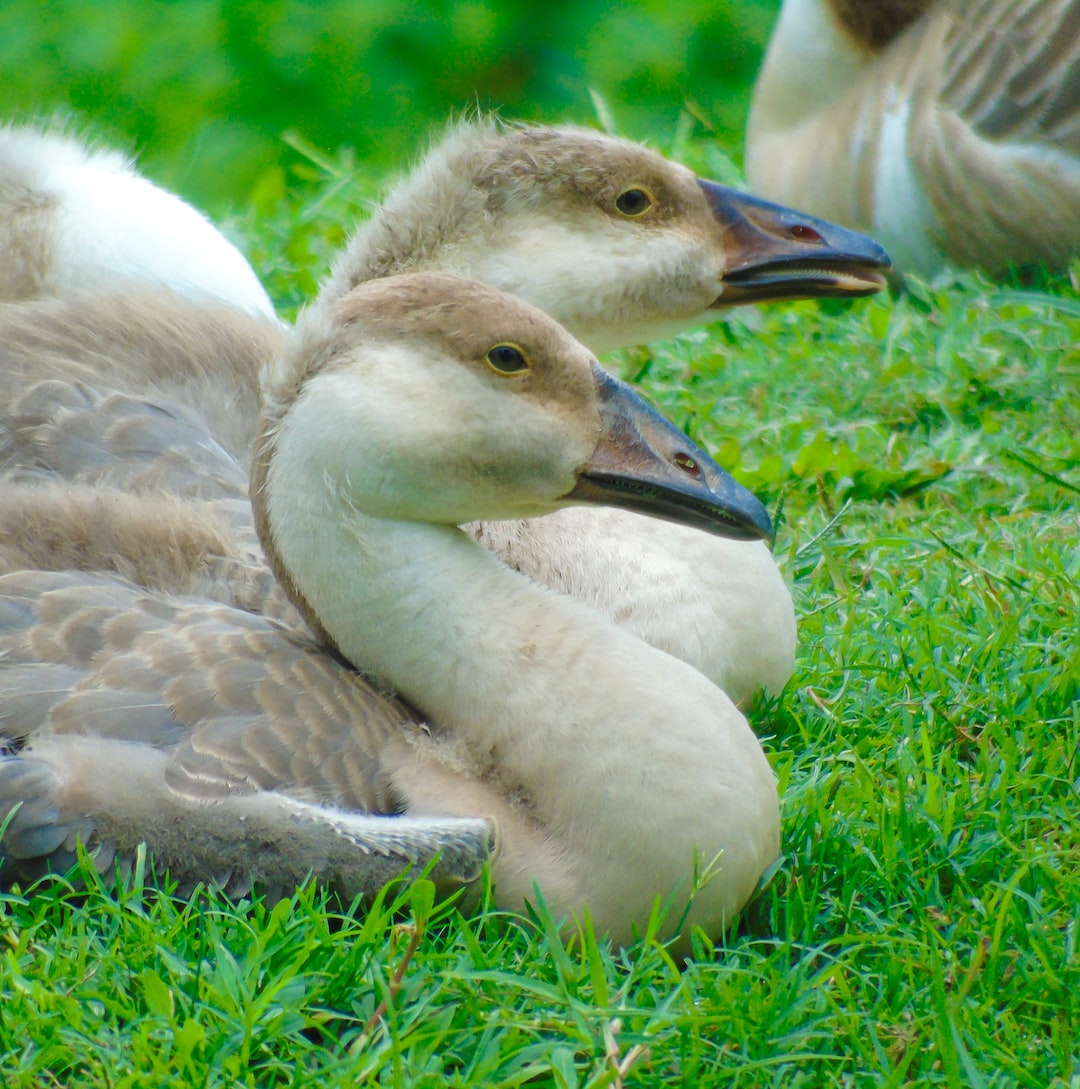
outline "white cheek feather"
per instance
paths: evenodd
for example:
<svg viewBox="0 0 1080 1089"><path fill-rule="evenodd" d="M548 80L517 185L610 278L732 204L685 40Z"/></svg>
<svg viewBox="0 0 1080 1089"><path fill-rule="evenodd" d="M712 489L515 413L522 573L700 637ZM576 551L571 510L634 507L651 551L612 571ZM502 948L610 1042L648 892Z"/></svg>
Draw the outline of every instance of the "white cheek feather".
<svg viewBox="0 0 1080 1089"><path fill-rule="evenodd" d="M406 354L369 346L363 365L311 378L289 412L289 426L282 434L275 459L276 473L284 481L281 492L295 505L299 495L316 510L330 503L342 509L355 508L356 496L363 496L363 513L369 517L449 524L481 517L483 512L471 513L477 505L477 476L470 457L457 455L468 448L470 437L505 412L502 398L492 394L480 376L457 372L453 382L440 382L446 367L435 349L413 342ZM506 502L502 517L521 517L550 510L550 502L539 511L530 507L529 467L537 463L549 475L563 460L576 465L588 451L563 456L563 448L571 448L573 436L561 431L554 449L544 445L551 431L548 417L528 411L522 403L517 429L502 438L506 464L518 467L512 477L515 489L507 493L505 479L489 476L481 493L484 506ZM432 390L441 383L443 392L435 412ZM574 485L572 477L567 477L565 491ZM509 503L516 495L521 505Z"/></svg>
<svg viewBox="0 0 1080 1089"><path fill-rule="evenodd" d="M329 373L310 380L289 411L289 426L282 431L275 458L275 479L281 480L281 495L290 497L288 502L320 509L329 504L351 505L350 492L372 497L400 492L400 483L393 466L368 451L394 448L392 430L403 430L403 420L414 432L421 421L412 420L408 385L404 379L397 386L398 400L388 399L382 387L350 373Z"/></svg>
<svg viewBox="0 0 1080 1089"><path fill-rule="evenodd" d="M127 170L113 173L90 157L81 167L66 170L54 182L59 211L54 235L56 276L74 289L96 280L102 267L119 276L165 284L188 296L214 296L252 313L274 318L273 306L248 262L203 215L180 199Z"/></svg>
<svg viewBox="0 0 1080 1089"><path fill-rule="evenodd" d="M599 251L594 233L568 229L543 217L531 222L523 222L518 229L506 233L504 246L477 255L475 271L479 279L494 283L546 311L558 306L565 311L570 298L574 299L575 312L588 316L601 312L610 289L597 272L598 260L609 265L619 259L615 253Z"/></svg>
<svg viewBox="0 0 1080 1089"><path fill-rule="evenodd" d="M721 292L722 268L717 264L714 285L702 276L702 267L715 257L706 245L688 247L686 234L655 229L645 225L588 221L565 224L538 215L532 222L524 220L496 250L486 249L470 256L470 273L555 315L569 332L599 354L627 343L642 343L672 335L706 316L706 309ZM633 285L648 285L648 297L634 292Z"/></svg>

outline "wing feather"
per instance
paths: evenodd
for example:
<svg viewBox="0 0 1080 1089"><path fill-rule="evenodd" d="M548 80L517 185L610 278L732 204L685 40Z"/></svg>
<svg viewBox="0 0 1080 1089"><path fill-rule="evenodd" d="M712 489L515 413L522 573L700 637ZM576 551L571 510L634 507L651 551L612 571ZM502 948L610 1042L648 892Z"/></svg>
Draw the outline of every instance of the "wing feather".
<svg viewBox="0 0 1080 1089"><path fill-rule="evenodd" d="M982 0L978 3L954 0L943 17L948 20L941 85L941 105L966 120L984 138L999 141L1049 143L1080 154L1080 4L1075 0Z"/></svg>

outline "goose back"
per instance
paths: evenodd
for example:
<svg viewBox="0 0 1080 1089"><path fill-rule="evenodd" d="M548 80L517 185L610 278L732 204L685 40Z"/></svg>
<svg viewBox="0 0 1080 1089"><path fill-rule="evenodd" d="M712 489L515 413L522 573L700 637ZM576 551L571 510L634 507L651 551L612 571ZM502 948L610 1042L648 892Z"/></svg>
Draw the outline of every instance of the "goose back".
<svg viewBox="0 0 1080 1089"><path fill-rule="evenodd" d="M1062 268L1080 242L1080 130L1080 7L1076 0L945 0L868 4L830 0L786 0L755 88L747 137L747 173L754 190L876 235L887 244L899 265L928 275L948 261L1001 273L1010 264L1044 263Z"/></svg>
<svg viewBox="0 0 1080 1089"><path fill-rule="evenodd" d="M141 283L166 285L198 300L220 299L247 312L274 319L273 305L248 262L208 219L186 203L140 176L128 158L112 150L94 147L57 124L41 126L0 126L0 253L0 300L22 300L42 296L62 297L85 287L114 286L124 288Z"/></svg>

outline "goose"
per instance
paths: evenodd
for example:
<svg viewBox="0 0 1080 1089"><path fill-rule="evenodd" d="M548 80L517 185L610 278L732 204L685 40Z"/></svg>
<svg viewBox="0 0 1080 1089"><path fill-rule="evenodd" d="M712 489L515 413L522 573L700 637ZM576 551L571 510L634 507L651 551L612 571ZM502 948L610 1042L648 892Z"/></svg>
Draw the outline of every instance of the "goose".
<svg viewBox="0 0 1080 1089"><path fill-rule="evenodd" d="M6 125L0 128L0 254L0 300L66 295L88 284L124 284L132 280L163 284L197 298L222 299L246 312L274 320L274 307L249 263L209 220L187 203L141 176L127 157L113 150L92 147L59 126Z"/></svg>
<svg viewBox="0 0 1080 1089"><path fill-rule="evenodd" d="M716 936L730 923L778 852L779 806L771 765L745 718L725 694L693 668L633 637L592 610L511 570L456 528L463 521L532 517L573 503L617 503L714 532L765 538L772 531L763 506L544 314L518 298L450 274L421 273L370 281L306 315L266 375L266 407L255 446L250 492L259 536L281 587L320 639L287 625L184 592L152 592L114 573L4 569L0 579L0 812L12 809L2 841L9 877L67 854L77 838L107 861L146 842L154 858L182 880L250 879L280 888L312 871L346 898L373 891L386 876L443 851L436 878L449 886L474 879L478 862L491 854L496 904L516 909L539 893L557 919L584 920L623 944L646 924L657 898L671 902L666 933L684 950L693 926ZM105 532L114 547L123 531L84 519L78 485L57 484L54 518L88 541ZM126 542L132 562L157 543L132 521ZM16 491L43 485L6 478L4 511ZM38 396L58 396L64 383L52 377ZM118 503L113 522L135 512Z"/></svg>
<svg viewBox="0 0 1080 1089"><path fill-rule="evenodd" d="M754 89L746 139L746 171L752 190L776 201L791 202L856 229L870 231L887 246L899 269L931 276L949 263L1000 273L1013 264L1064 267L1080 243L1080 4L1077 0L784 0Z"/></svg>
<svg viewBox="0 0 1080 1089"><path fill-rule="evenodd" d="M502 127L488 119L458 125L402 180L344 248L316 303L329 308L358 284L388 275L440 269L483 280L526 299L555 317L594 351L654 339L707 318L724 306L773 298L868 294L882 287L889 258L879 246L861 236L697 178L690 171L637 144L577 128ZM584 601L647 642L692 664L743 705L761 689L779 692L793 669L796 631L791 595L766 544L720 539L681 525L661 524L624 510L570 507L545 517L466 527L473 537L522 573ZM235 454L250 449L257 417L259 361L274 353L264 341L287 334L217 305L186 318L181 300L138 295L129 286L123 298L73 297L27 312L3 333L6 342L27 347L26 373L45 374L45 357L82 355L89 380L122 369L124 391L135 394L137 374L143 368L141 392L177 395L169 376L192 368L205 375L200 409L211 416L210 434Z"/></svg>

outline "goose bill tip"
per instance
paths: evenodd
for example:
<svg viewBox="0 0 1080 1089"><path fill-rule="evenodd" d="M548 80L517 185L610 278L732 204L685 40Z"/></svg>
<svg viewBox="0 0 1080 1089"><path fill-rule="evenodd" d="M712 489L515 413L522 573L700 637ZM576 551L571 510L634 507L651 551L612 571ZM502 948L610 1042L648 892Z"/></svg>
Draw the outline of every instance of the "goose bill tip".
<svg viewBox="0 0 1080 1089"><path fill-rule="evenodd" d="M773 528L767 510L759 500L624 383L606 374L597 365L594 370L599 398L601 432L590 463L581 469L575 487L564 498L572 502L609 505L675 522L735 540L772 540Z"/></svg>
<svg viewBox="0 0 1080 1089"><path fill-rule="evenodd" d="M713 308L772 300L832 297L859 297L875 293L887 286L886 274L892 265L888 254L876 241L861 233L715 183L699 180L723 238L727 264Z"/></svg>

